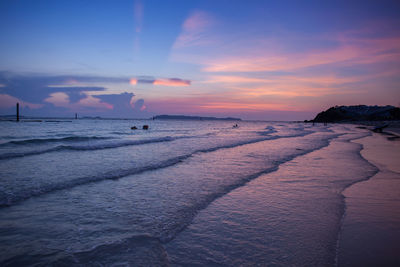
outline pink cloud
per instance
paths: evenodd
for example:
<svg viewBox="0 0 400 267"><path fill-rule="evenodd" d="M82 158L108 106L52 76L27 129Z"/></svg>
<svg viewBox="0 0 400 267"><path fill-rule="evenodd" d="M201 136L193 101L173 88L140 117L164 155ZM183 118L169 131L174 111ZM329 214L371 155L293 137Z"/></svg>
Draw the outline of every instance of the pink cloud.
<svg viewBox="0 0 400 267"><path fill-rule="evenodd" d="M80 100L77 104L79 106L83 107L87 107L101 109L106 109L110 110L114 108L113 105L109 104L110 103L103 102L98 98L94 97L90 95L87 95L87 97Z"/></svg>
<svg viewBox="0 0 400 267"><path fill-rule="evenodd" d="M206 44L210 43L208 36L207 31L210 27L210 26L214 24L214 19L207 13L203 11L195 11L185 20L182 26L182 30L180 34L177 38L172 48L181 48L191 46L197 46Z"/></svg>
<svg viewBox="0 0 400 267"><path fill-rule="evenodd" d="M334 48L316 49L300 53L296 52L269 51L261 48L258 52L243 50L241 54L232 55L214 58L209 58L205 57L200 61L204 66L203 71L208 72L252 72L275 71L291 71L303 68L331 64L339 64L343 66L358 64L371 64L392 61L398 61L400 58L400 37L380 38L365 38L345 37L341 36L337 40L340 44ZM197 55L196 60L200 60Z"/></svg>
<svg viewBox="0 0 400 267"><path fill-rule="evenodd" d="M11 96L7 94L0 94L0 108L8 108L15 107L17 102L18 103L19 103L21 107L28 107L31 109L37 109L43 107L43 105L41 104L36 104L23 101L15 97Z"/></svg>
<svg viewBox="0 0 400 267"><path fill-rule="evenodd" d="M54 93L53 93L47 98L44 101L52 104L57 107L63 107L75 110L81 110L87 108L93 108L103 110L101 109L109 110L113 109L113 105L109 104L110 103L102 102L100 99L90 95L86 95L86 97L79 100L79 102L75 103L70 103L70 99L68 95L66 93L62 92L56 92Z"/></svg>
<svg viewBox="0 0 400 267"><path fill-rule="evenodd" d="M338 49L326 51L313 51L306 53L297 54L295 53L291 54L271 55L267 53L260 54L257 56L246 56L246 55L214 59L202 63L206 65L202 70L206 72L253 72L276 71L289 71L302 68L326 64L336 63L359 58L363 55L361 50L355 47L342 47Z"/></svg>
<svg viewBox="0 0 400 267"><path fill-rule="evenodd" d="M48 98L44 99L44 101L52 104L55 106L60 107L68 107L70 103L70 101L69 97L66 93L62 92L55 92L57 93L52 93Z"/></svg>
<svg viewBox="0 0 400 267"><path fill-rule="evenodd" d="M391 32L392 36L376 37L380 32L380 27L369 28L337 33L331 33L318 36L295 35L283 32L279 39L259 36L252 39L239 40L222 32L218 34L219 38L226 38L222 46L214 46L206 51L198 50L180 50L172 53L171 58L175 61L202 65L202 71L211 73L222 72L261 72L284 71L292 72L311 67L329 66L333 68L360 65L385 64L390 62L395 63L400 61L400 37L398 32ZM297 40L304 45L305 40L322 43L320 48L298 51L293 45ZM191 25L198 25L188 20L187 25L188 29L197 27ZM324 46L327 40L336 46Z"/></svg>
<svg viewBox="0 0 400 267"><path fill-rule="evenodd" d="M218 87L229 88L229 95L235 95L240 98L252 97L269 96L274 95L284 97L311 96L320 96L329 95L335 93L346 93L343 89L343 85L362 81L371 78L370 75L346 77L340 77L334 74L328 75L313 75L309 76L303 75L284 75L276 76L272 75L265 78L256 78L244 76L246 73L235 75L215 75L211 76L205 81L202 83L209 84L216 84L213 86Z"/></svg>
<svg viewBox="0 0 400 267"><path fill-rule="evenodd" d="M397 104L391 99L396 98L396 93L390 92L392 86L390 79L400 75L400 70L398 63L400 59L400 37L394 36L390 37L372 38L360 37L355 34L352 36L346 36L335 39L337 46L304 51L300 53L296 51L290 52L278 49L274 50L262 49L248 50L245 46L240 53L219 53L222 55L210 57L206 54L194 54L192 63L198 62L205 67L201 70L209 76L199 84L215 84L215 88L222 88L232 96L247 99L253 99L253 107L257 106L261 109L267 107L257 103L259 98L274 97L286 99L283 103L289 98L316 98L321 99L335 96L335 104L347 100L355 94L364 92L372 97L372 92L366 92L366 85L373 83L376 87L378 83L373 81L380 78L380 84L375 90L388 92L389 94L382 93L382 98L386 100L386 104ZM208 104L202 106L211 108L234 107L241 109L240 105L228 105L221 101L222 104ZM351 67L352 72L346 73L342 69ZM190 59L190 55L186 55L186 59Z"/></svg>
<svg viewBox="0 0 400 267"><path fill-rule="evenodd" d="M284 36L271 42L268 38L263 39L258 36L254 39L229 42L232 38L225 40L226 45L212 47L206 50L198 49L175 49L172 57L174 61L199 65L204 79L196 84L193 89L184 100L166 99L164 103L156 103L168 110L187 113L228 112L257 110L264 111L272 110L305 111L325 109L330 105L343 104L374 104L378 103L398 105L395 99L399 96L395 79L400 75L400 37L398 33L383 37L377 29L360 33L355 31L339 34L330 33L323 36L311 36L313 45L308 47L309 36ZM190 46L190 35L183 41L181 48L185 45ZM191 24L188 20L187 29L196 28L196 23ZM157 108L151 102L146 101L150 110ZM220 38L227 38L227 34L221 33ZM299 40L299 49L295 47L296 40ZM200 95L207 90L208 96ZM287 44L290 39L291 45Z"/></svg>
<svg viewBox="0 0 400 267"><path fill-rule="evenodd" d="M202 11L195 11L185 20L182 27L184 31L190 32L202 30L211 25L211 18L206 12Z"/></svg>

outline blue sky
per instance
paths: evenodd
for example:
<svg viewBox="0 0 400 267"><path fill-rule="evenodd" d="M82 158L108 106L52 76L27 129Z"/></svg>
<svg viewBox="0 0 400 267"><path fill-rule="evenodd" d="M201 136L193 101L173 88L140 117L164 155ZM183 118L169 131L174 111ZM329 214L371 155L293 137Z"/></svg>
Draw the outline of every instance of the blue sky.
<svg viewBox="0 0 400 267"><path fill-rule="evenodd" d="M225 116L237 116L248 119L298 120L311 118L321 110L336 105L374 104L381 105L400 105L400 4L396 1L147 1L21 1L5 0L0 2L0 31L2 38L0 45L0 114L8 114L13 112L16 101L20 102L26 115L44 116L48 115L69 116L77 112L87 115L111 117L145 118L158 114L175 114Z"/></svg>

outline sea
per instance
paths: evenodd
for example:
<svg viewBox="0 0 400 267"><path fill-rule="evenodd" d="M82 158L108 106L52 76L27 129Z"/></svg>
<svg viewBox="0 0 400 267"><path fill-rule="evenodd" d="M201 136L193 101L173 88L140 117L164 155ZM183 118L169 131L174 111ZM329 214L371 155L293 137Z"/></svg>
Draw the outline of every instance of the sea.
<svg viewBox="0 0 400 267"><path fill-rule="evenodd" d="M109 120L103 119L45 120L38 122L0 122L0 266L282 266L333 266L337 265L341 231L347 205L342 192L348 187L358 182L367 180L377 172L377 168L361 156L362 145L352 141L371 135L366 130L344 124L330 125L293 122L182 120ZM142 125L149 125L149 130L143 130Z"/></svg>

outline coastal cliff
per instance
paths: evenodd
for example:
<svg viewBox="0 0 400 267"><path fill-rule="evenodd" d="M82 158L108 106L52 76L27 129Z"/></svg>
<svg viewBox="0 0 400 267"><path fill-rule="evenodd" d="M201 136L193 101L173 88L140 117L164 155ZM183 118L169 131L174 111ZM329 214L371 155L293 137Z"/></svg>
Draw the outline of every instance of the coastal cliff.
<svg viewBox="0 0 400 267"><path fill-rule="evenodd" d="M336 106L330 108L325 111L321 112L314 118L313 122L335 122L358 121L381 121L396 120L400 120L400 108L388 105L386 106L376 106L359 105L355 106Z"/></svg>

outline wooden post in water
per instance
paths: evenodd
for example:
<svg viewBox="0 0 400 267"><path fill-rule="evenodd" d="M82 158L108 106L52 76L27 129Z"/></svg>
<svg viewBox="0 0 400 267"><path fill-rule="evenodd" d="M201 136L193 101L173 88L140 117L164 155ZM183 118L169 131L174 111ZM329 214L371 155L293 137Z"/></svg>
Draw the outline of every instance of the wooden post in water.
<svg viewBox="0 0 400 267"><path fill-rule="evenodd" d="M76 112L75 115L75 119L79 118L78 117Z"/></svg>
<svg viewBox="0 0 400 267"><path fill-rule="evenodd" d="M17 101L16 106L16 121L19 122L19 104Z"/></svg>

